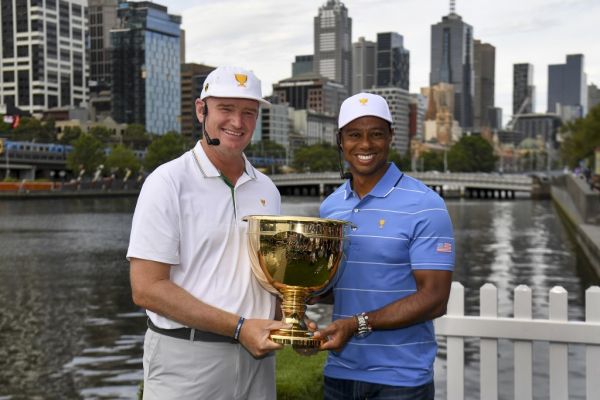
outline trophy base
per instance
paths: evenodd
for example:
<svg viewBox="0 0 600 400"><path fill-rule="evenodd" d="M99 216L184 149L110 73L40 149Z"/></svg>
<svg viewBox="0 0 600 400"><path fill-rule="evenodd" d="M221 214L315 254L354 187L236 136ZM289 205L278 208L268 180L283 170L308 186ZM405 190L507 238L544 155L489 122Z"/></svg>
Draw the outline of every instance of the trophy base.
<svg viewBox="0 0 600 400"><path fill-rule="evenodd" d="M306 331L300 331L296 330L292 331L280 330L273 332L270 336L271 340L277 343L286 345L290 345L297 349L301 348L310 349L318 349L324 341L321 339L316 339L310 336L310 332Z"/></svg>

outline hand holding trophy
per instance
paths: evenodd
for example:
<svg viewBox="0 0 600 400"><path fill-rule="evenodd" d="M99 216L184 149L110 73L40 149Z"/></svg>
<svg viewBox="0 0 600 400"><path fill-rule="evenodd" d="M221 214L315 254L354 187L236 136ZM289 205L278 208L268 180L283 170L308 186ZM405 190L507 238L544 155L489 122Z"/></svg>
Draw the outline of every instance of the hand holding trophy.
<svg viewBox="0 0 600 400"><path fill-rule="evenodd" d="M319 348L324 339L314 339L304 323L307 300L328 290L334 282L342 256L348 222L330 219L289 216L264 216L254 215L243 218L248 222L248 240L253 273L264 288L282 298L283 321L292 325L289 329L274 330L270 336L273 342L292 345L297 350Z"/></svg>

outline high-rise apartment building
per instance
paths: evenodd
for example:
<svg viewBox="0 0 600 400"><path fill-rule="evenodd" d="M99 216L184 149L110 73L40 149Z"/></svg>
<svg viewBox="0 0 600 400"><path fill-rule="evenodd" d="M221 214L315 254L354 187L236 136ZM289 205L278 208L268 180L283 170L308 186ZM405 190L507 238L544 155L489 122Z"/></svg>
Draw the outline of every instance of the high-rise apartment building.
<svg viewBox="0 0 600 400"><path fill-rule="evenodd" d="M110 35L110 30L117 27L117 0L88 0L90 44L90 91L94 93L110 89L112 78L111 70L112 66Z"/></svg>
<svg viewBox="0 0 600 400"><path fill-rule="evenodd" d="M548 94L547 111L550 113L555 113L559 115L566 121L576 118L584 117L587 112L587 79L584 70L584 55L581 54L567 55L565 64L548 65Z"/></svg>
<svg viewBox="0 0 600 400"><path fill-rule="evenodd" d="M415 93L410 93L410 102L409 107L410 111L409 118L409 134L410 138L422 142L424 139L424 125L426 110L427 112L428 101L427 97L421 94Z"/></svg>
<svg viewBox="0 0 600 400"><path fill-rule="evenodd" d="M168 14L166 7L147 1L140 2L120 2L118 8L119 27L111 30L113 79L112 84L112 116L118 123L136 123L144 125L149 133L163 134L169 131L180 131L181 96L180 69L180 32L181 16Z"/></svg>
<svg viewBox="0 0 600 400"><path fill-rule="evenodd" d="M351 45L352 31L352 20L348 15L348 10L345 5L338 0L327 0L325 4L319 8L318 16L314 17L314 72L342 84L346 89L348 93L352 93L352 49Z"/></svg>
<svg viewBox="0 0 600 400"><path fill-rule="evenodd" d="M526 114L533 113L535 108L535 87L533 83L533 65L528 63L513 64L513 104L512 111L513 115L517 115L519 112Z"/></svg>
<svg viewBox="0 0 600 400"><path fill-rule="evenodd" d="M401 155L405 155L409 150L409 145L410 141L409 134L409 114L410 94L407 90L397 87L387 87L383 88L373 88L365 91L382 96L388 103L393 120L392 127L394 131L394 136L392 142L392 148Z"/></svg>
<svg viewBox="0 0 600 400"><path fill-rule="evenodd" d="M353 82L352 87L354 95L355 94L371 88L375 85L376 65L375 59L376 53L376 43L365 39L364 37L359 37L358 42L353 43L352 47L353 73Z"/></svg>
<svg viewBox="0 0 600 400"><path fill-rule="evenodd" d="M403 45L403 36L396 32L377 33L376 71L376 87L398 87L409 91L409 71L410 53Z"/></svg>
<svg viewBox="0 0 600 400"><path fill-rule="evenodd" d="M187 63L181 65L181 133L195 140L199 139L202 133L201 129L201 125L197 118L196 113L195 102L200 96L204 82L209 73L213 71L215 67L208 66L201 64Z"/></svg>
<svg viewBox="0 0 600 400"><path fill-rule="evenodd" d="M474 40L474 91L473 114L473 127L477 130L491 127L489 116L489 110L494 108L495 104L495 47L487 43L483 43L479 40Z"/></svg>
<svg viewBox="0 0 600 400"><path fill-rule="evenodd" d="M473 74L473 30L472 26L464 22L461 17L451 9L450 13L442 18L442 21L431 26L431 61L430 84L432 86L441 82L453 84L455 97L454 108L454 116L464 131L473 128L473 99L474 95Z"/></svg>
<svg viewBox="0 0 600 400"><path fill-rule="evenodd" d="M25 111L35 114L41 114L45 110L56 107L77 107L88 100L87 82L89 75L89 67L86 50L87 14L87 0L0 0L0 104L15 106Z"/></svg>

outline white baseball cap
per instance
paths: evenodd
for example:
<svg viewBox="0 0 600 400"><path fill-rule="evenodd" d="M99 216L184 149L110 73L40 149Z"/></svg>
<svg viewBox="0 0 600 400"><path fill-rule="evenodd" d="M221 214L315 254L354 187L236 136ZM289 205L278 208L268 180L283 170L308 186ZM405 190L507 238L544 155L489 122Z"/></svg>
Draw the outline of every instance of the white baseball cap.
<svg viewBox="0 0 600 400"><path fill-rule="evenodd" d="M348 124L358 118L365 116L373 116L381 118L389 122L390 124L393 123L392 117L386 100L381 96L369 93L359 93L346 99L341 105L338 120L338 129L341 129Z"/></svg>
<svg viewBox="0 0 600 400"><path fill-rule="evenodd" d="M221 66L211 72L206 78L201 92L200 99L202 100L209 97L238 98L255 100L267 106L271 104L262 98L261 83L259 79L255 76L253 72L239 67Z"/></svg>

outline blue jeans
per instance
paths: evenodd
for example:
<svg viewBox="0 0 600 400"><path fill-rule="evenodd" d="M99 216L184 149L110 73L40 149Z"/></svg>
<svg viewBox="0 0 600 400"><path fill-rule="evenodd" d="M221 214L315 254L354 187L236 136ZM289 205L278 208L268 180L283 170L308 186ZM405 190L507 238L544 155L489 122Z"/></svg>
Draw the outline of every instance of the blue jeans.
<svg viewBox="0 0 600 400"><path fill-rule="evenodd" d="M359 381L331 378L324 376L324 400L366 400L377 399L381 400L385 399L390 400L434 400L435 390L433 381L425 385L414 387L403 387L372 383Z"/></svg>

